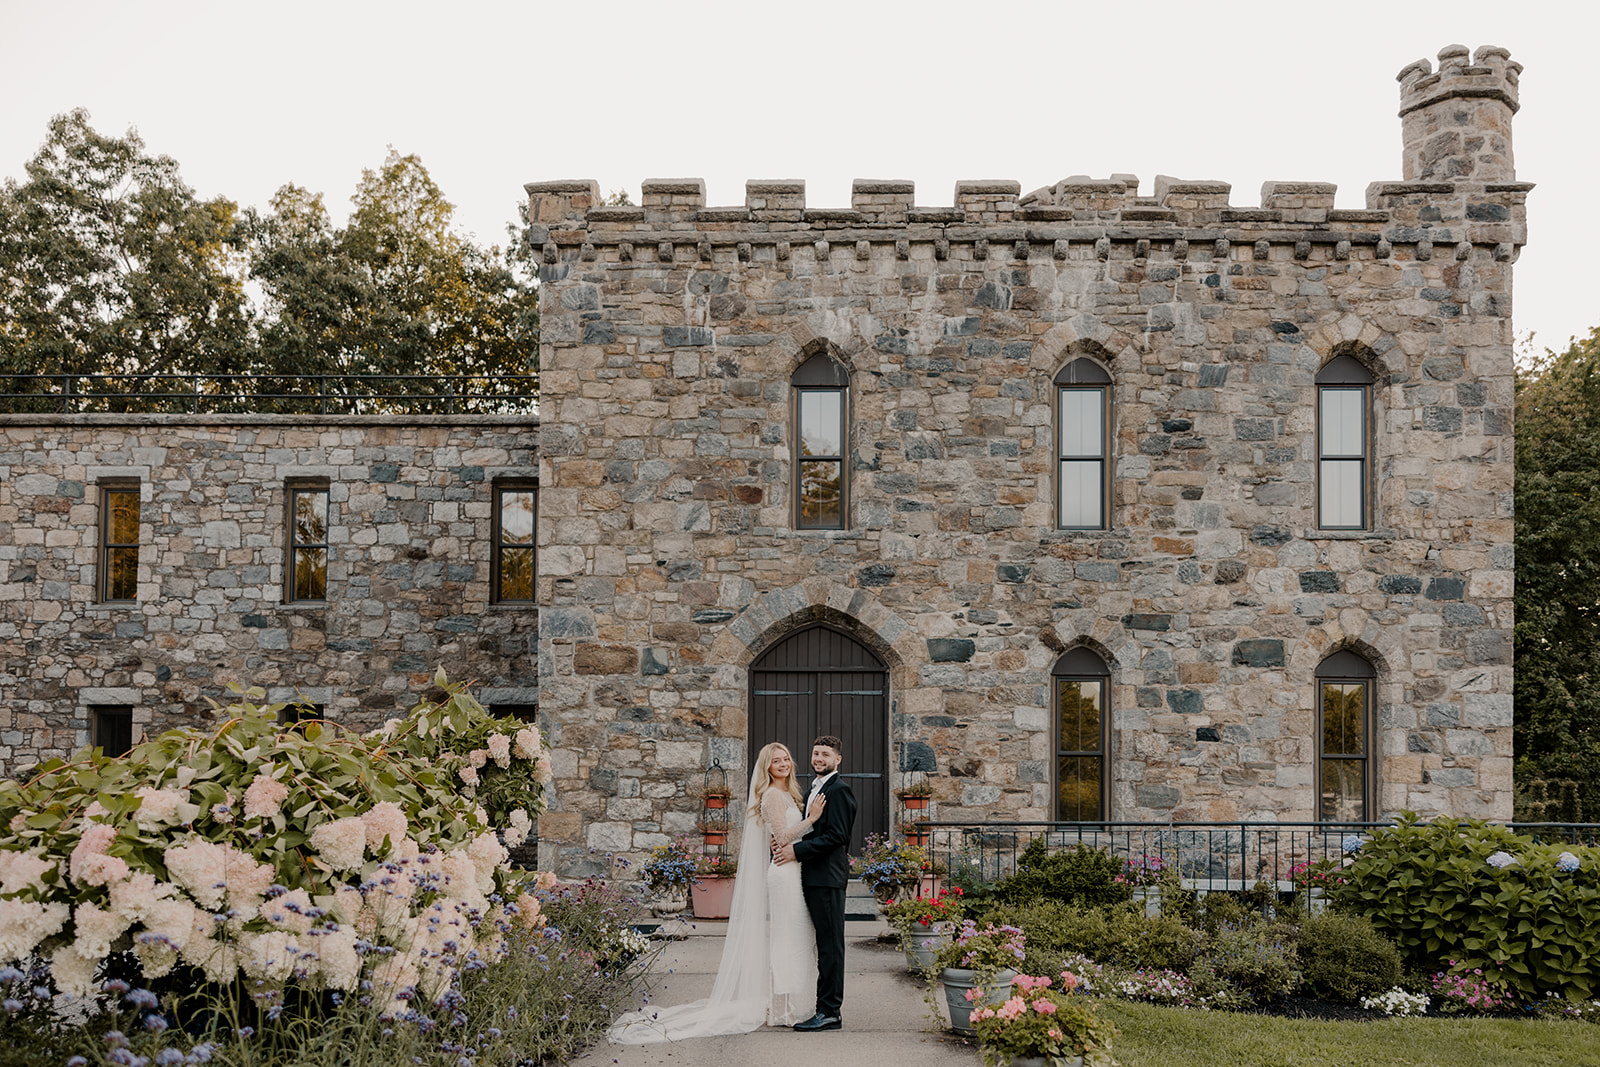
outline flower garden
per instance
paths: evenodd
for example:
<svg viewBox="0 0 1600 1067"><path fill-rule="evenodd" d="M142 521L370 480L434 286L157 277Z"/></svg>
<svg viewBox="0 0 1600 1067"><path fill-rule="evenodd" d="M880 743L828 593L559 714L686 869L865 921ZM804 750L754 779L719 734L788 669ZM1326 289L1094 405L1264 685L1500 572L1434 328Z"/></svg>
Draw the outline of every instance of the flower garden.
<svg viewBox="0 0 1600 1067"><path fill-rule="evenodd" d="M68 1065L285 1064L506 1064L564 1058L590 1042L639 986L649 945L628 926L630 903L606 883L560 886L552 875L512 868L508 848L522 844L542 809L551 767L536 726L494 717L440 673L442 696L364 736L321 722L278 723L281 705L261 705L259 689L218 710L213 731L172 730L113 760L94 752L37 766L26 781L0 782L0 821L8 830L0 856L0 1063Z"/></svg>
<svg viewBox="0 0 1600 1067"><path fill-rule="evenodd" d="M901 899L885 908L912 965L929 979L932 998L943 992L952 1026L977 1038L986 1063L1086 1063L1245 1062L1260 1049L1233 1043L1257 1032L1292 1033L1315 1046L1304 1059L1276 1053L1271 1062L1512 1062L1504 1059L1428 1058L1458 1039L1466 1050L1507 1026L1521 1026L1512 1045L1528 1041L1525 1063L1543 1062L1539 1047L1561 1049L1557 1062L1599 1062L1600 1001L1600 848L1540 843L1499 826L1440 818L1426 823L1408 814L1391 827L1345 839L1343 859L1298 863L1289 874L1296 893L1280 895L1277 882L1263 882L1243 892L1194 893L1159 856L1122 857L1085 845L1051 851L1036 837L1008 877L992 883L975 876L983 865L954 863L950 888L932 900ZM1389 1027L1454 1034L1420 1059L1390 1060L1388 1046L1399 1047ZM1134 897L1159 889L1158 908Z"/></svg>

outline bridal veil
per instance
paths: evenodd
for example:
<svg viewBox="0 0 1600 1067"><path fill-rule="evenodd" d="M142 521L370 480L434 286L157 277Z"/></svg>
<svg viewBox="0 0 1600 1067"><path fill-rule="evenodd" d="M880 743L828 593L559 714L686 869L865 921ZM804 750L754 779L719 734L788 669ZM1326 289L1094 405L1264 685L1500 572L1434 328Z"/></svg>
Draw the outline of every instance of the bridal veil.
<svg viewBox="0 0 1600 1067"><path fill-rule="evenodd" d="M621 1016L608 1031L608 1040L620 1044L638 1044L752 1032L765 1024L771 996L772 976L769 939L767 935L768 911L766 867L771 860L768 828L759 816L747 813L738 860L738 870L721 960L710 996L704 1000L662 1008L648 1008ZM753 773L747 798L754 799L755 777Z"/></svg>

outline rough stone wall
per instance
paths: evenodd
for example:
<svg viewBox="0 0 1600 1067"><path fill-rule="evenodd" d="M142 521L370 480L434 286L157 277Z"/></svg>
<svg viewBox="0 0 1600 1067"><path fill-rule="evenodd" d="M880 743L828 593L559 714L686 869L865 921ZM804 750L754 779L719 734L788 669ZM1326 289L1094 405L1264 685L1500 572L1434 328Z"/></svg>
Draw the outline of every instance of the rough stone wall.
<svg viewBox="0 0 1600 1067"><path fill-rule="evenodd" d="M898 771L929 771L938 819L1053 819L1049 670L1062 649L1086 642L1111 663L1113 819L1314 819L1316 666L1329 652L1351 647L1375 665L1377 808L1504 818L1511 814L1513 397L1510 267L1525 237L1525 185L1506 180L1374 183L1365 210L1335 210L1333 185L1268 182L1259 207L1232 207L1226 184L1158 178L1150 198L1124 177L1068 180L1024 197L1015 182L959 182L953 208L916 208L910 182L857 182L851 209L808 208L802 182L750 182L744 207L707 208L699 181L646 182L640 207L598 207L594 182L530 184L532 239L543 247L541 671L559 798L540 831L579 870L589 847L635 853L692 828L697 806L686 794L712 756L743 766L749 662L782 635L816 618L839 622L891 663L891 731ZM794 530L790 373L823 346L850 368L850 522L843 532ZM1052 376L1080 352L1104 361L1113 378L1112 512L1104 533L1054 529ZM1316 529L1316 372L1346 351L1373 371L1375 521L1366 533ZM1496 49L1486 61L1513 90L1495 157L1507 161L1515 73ZM1407 136L1435 136L1440 122L1407 117Z"/></svg>
<svg viewBox="0 0 1600 1067"><path fill-rule="evenodd" d="M439 664L455 679L475 679L485 701L536 702L536 608L489 604L491 485L496 477L537 475L538 428L533 417L0 416L0 773L87 745L91 704L132 704L135 733L211 721L207 697L225 698L228 681L266 687L272 699L306 698L326 706L326 717L357 727L373 725L421 697ZM286 481L308 477L329 481L329 555L326 605L284 604ZM100 484L133 478L140 483L138 603L98 604Z"/></svg>

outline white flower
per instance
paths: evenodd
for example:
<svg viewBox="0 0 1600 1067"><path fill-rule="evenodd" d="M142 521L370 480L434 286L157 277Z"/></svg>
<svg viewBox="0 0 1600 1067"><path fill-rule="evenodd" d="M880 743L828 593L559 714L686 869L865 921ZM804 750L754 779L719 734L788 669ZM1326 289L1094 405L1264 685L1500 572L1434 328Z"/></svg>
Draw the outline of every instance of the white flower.
<svg viewBox="0 0 1600 1067"><path fill-rule="evenodd" d="M291 946L298 950L297 945L288 933L283 931L271 931L263 933L245 932L239 936L240 964L247 976L271 982L282 982L290 976L296 966L298 953L291 951Z"/></svg>
<svg viewBox="0 0 1600 1067"><path fill-rule="evenodd" d="M1570 872L1578 870L1581 864L1578 857L1569 851L1565 851L1557 858L1556 867L1563 872Z"/></svg>
<svg viewBox="0 0 1600 1067"><path fill-rule="evenodd" d="M27 851L0 851L0 893L11 895L30 889L43 895L44 890L43 875L56 868L56 861L42 858L39 848Z"/></svg>
<svg viewBox="0 0 1600 1067"><path fill-rule="evenodd" d="M503 768L509 767L511 755L511 738L502 733L496 733L487 740L487 752L497 765Z"/></svg>
<svg viewBox="0 0 1600 1067"><path fill-rule="evenodd" d="M282 802L288 797L288 788L265 773L258 773L244 794L244 813L247 818L271 818L280 814Z"/></svg>
<svg viewBox="0 0 1600 1067"><path fill-rule="evenodd" d="M468 752L467 761L473 769L482 769L486 764L489 757L489 752L485 749L475 749Z"/></svg>
<svg viewBox="0 0 1600 1067"><path fill-rule="evenodd" d="M129 922L112 911L100 907L91 902L79 903L74 911L74 947L79 954L97 961L110 954L111 944L127 930Z"/></svg>
<svg viewBox="0 0 1600 1067"><path fill-rule="evenodd" d="M23 959L30 955L41 941L60 932L71 915L69 904L57 902L46 903L13 899L0 899L0 961L13 961Z"/></svg>
<svg viewBox="0 0 1600 1067"><path fill-rule="evenodd" d="M467 850L472 859L478 874L477 882L480 891L486 894L492 892L494 887L494 874L497 868L508 860L510 853L501 845L494 832L485 832L474 838Z"/></svg>
<svg viewBox="0 0 1600 1067"><path fill-rule="evenodd" d="M308 913L313 905L305 888L296 888L265 902L261 907L261 915L276 928L298 935L308 934L315 923Z"/></svg>
<svg viewBox="0 0 1600 1067"><path fill-rule="evenodd" d="M541 741L540 732L537 726L530 726L518 731L515 738L514 752L517 756L524 759L537 759L541 754Z"/></svg>
<svg viewBox="0 0 1600 1067"><path fill-rule="evenodd" d="M115 828L107 824L91 821L83 831L69 858L69 873L73 881L85 884L104 884L109 880L116 880L127 873L125 863L121 874L113 878L115 867L105 863L107 849L116 837Z"/></svg>
<svg viewBox="0 0 1600 1067"><path fill-rule="evenodd" d="M527 830L513 825L503 830L503 835L506 846L513 848L521 846L526 840L528 835Z"/></svg>
<svg viewBox="0 0 1600 1067"><path fill-rule="evenodd" d="M132 873L126 879L109 885L109 901L111 910L129 923L145 921L154 906L163 898L176 892L176 887L166 883L158 883L153 874L141 871Z"/></svg>
<svg viewBox="0 0 1600 1067"><path fill-rule="evenodd" d="M1488 864L1498 869L1503 869L1515 865L1519 865L1515 857L1504 851L1497 851L1489 856L1487 859Z"/></svg>
<svg viewBox="0 0 1600 1067"><path fill-rule="evenodd" d="M389 841L392 849L406 833L407 821L404 811L396 803L385 801L377 804L361 816L365 829L367 846L374 854L378 854L386 837Z"/></svg>
<svg viewBox="0 0 1600 1067"><path fill-rule="evenodd" d="M470 787L476 787L479 783L480 779L477 770L469 764L465 764L460 769L458 773L463 783Z"/></svg>
<svg viewBox="0 0 1600 1067"><path fill-rule="evenodd" d="M140 829L149 833L180 822L180 807L188 805L188 792L184 791L161 789L145 786L136 790L134 794L141 799L140 806L134 811L134 821Z"/></svg>
<svg viewBox="0 0 1600 1067"><path fill-rule="evenodd" d="M84 957L76 949L75 944L64 944L57 948L51 956L50 970L59 991L86 998L95 992L95 974L99 961L95 958Z"/></svg>
<svg viewBox="0 0 1600 1067"><path fill-rule="evenodd" d="M325 983L328 987L348 992L356 988L360 976L361 958L356 947L355 931L347 926L337 930L321 932L316 939L316 948L320 961L320 969Z"/></svg>
<svg viewBox="0 0 1600 1067"><path fill-rule="evenodd" d="M361 818L349 817L322 823L312 831L309 844L334 871L358 869L362 864L367 842L367 829Z"/></svg>
<svg viewBox="0 0 1600 1067"><path fill-rule="evenodd" d="M536 770L539 781L543 784L549 784L553 777L553 771L551 761L548 755L542 755L537 759Z"/></svg>

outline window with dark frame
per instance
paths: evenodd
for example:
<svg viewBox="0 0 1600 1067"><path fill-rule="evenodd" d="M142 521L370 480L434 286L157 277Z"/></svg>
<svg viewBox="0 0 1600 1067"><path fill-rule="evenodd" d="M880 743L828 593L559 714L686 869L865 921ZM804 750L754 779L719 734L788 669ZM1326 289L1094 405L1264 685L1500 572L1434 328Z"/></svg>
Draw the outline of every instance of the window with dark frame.
<svg viewBox="0 0 1600 1067"><path fill-rule="evenodd" d="M325 705L320 703L296 702L285 705L279 712L278 719L280 725L291 728L303 722L325 719Z"/></svg>
<svg viewBox="0 0 1600 1067"><path fill-rule="evenodd" d="M1109 403L1112 381L1105 368L1085 356L1070 361L1055 377L1056 411L1058 528L1092 530L1107 529L1108 498L1107 459L1109 448Z"/></svg>
<svg viewBox="0 0 1600 1067"><path fill-rule="evenodd" d="M536 558L535 535L537 519L537 486L527 483L495 484L493 492L493 550L491 584L495 603L533 603L536 595Z"/></svg>
<svg viewBox="0 0 1600 1067"><path fill-rule="evenodd" d="M1069 650L1058 659L1051 673L1055 707L1055 740L1056 820L1065 822L1096 821L1109 817L1109 780L1107 772L1109 671L1105 662L1090 649L1080 647Z"/></svg>
<svg viewBox="0 0 1600 1067"><path fill-rule="evenodd" d="M1372 691L1377 673L1367 660L1353 651L1343 650L1324 658L1315 672L1318 696L1317 820L1331 822L1368 822L1375 794L1371 741Z"/></svg>
<svg viewBox="0 0 1600 1067"><path fill-rule="evenodd" d="M845 529L848 515L848 371L826 352L818 352L800 365L791 378L794 400L796 475L795 525L797 529Z"/></svg>
<svg viewBox="0 0 1600 1067"><path fill-rule="evenodd" d="M106 757L119 757L127 754L133 746L132 707L127 705L95 705L90 707L90 747L100 749Z"/></svg>
<svg viewBox="0 0 1600 1067"><path fill-rule="evenodd" d="M129 603L137 601L140 510L140 487L136 484L110 484L102 488L101 569L100 597L103 603Z"/></svg>
<svg viewBox="0 0 1600 1067"><path fill-rule="evenodd" d="M1370 528L1370 419L1371 389L1374 379L1370 371L1351 355L1342 354L1329 361L1317 375L1318 528L1333 530L1362 530Z"/></svg>
<svg viewBox="0 0 1600 1067"><path fill-rule="evenodd" d="M538 705L531 703L495 703L488 706L491 715L497 718L513 718L528 725L538 725L537 719Z"/></svg>
<svg viewBox="0 0 1600 1067"><path fill-rule="evenodd" d="M326 484L292 485L287 486L290 558L288 562L287 599L291 601L325 601L327 597L327 567L329 556L329 489Z"/></svg>

